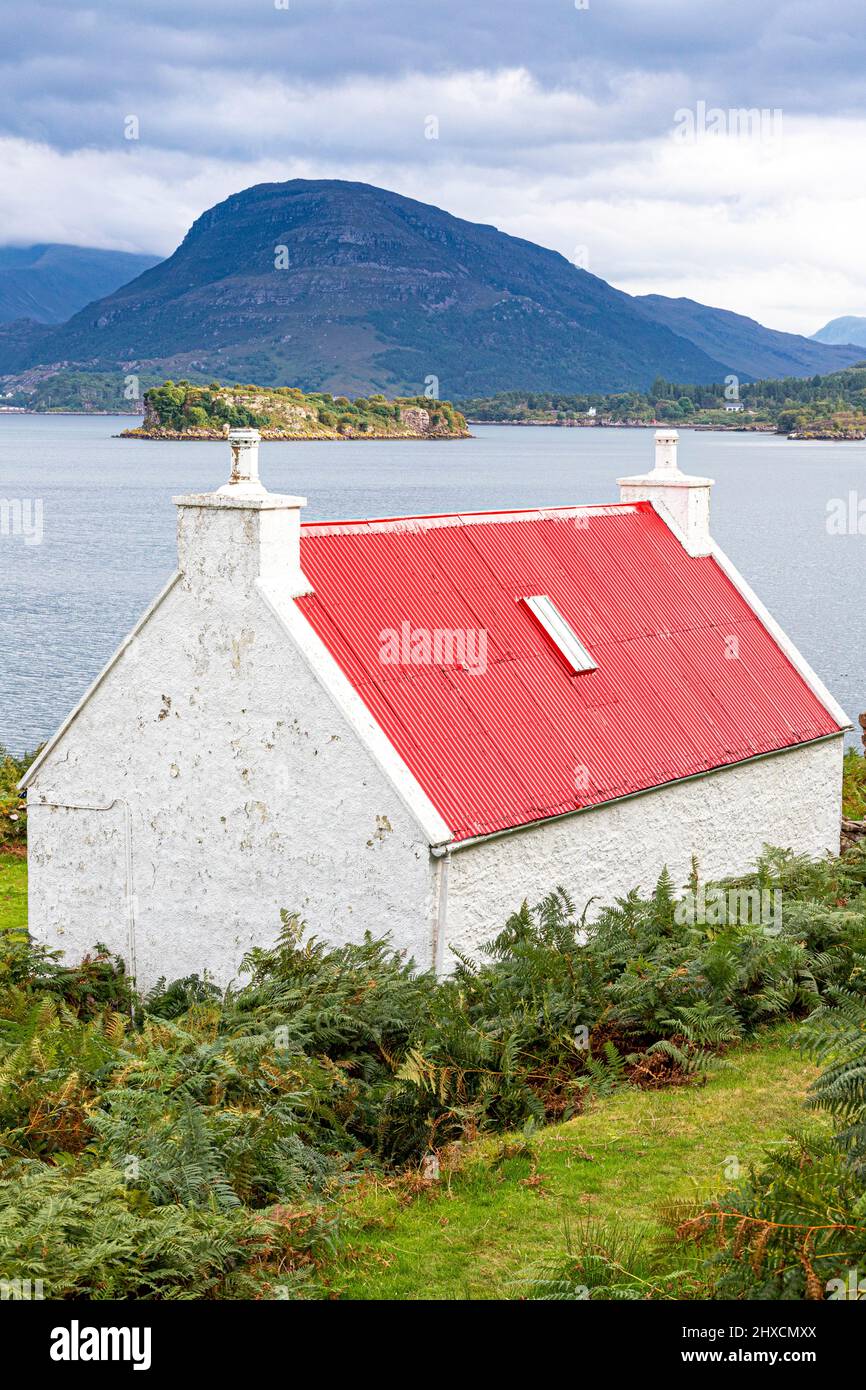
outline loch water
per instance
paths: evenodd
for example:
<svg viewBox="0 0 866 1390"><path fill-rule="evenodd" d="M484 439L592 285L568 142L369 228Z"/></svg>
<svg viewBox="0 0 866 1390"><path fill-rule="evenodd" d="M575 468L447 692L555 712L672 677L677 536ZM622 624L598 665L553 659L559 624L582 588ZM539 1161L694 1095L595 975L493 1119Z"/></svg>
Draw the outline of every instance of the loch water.
<svg viewBox="0 0 866 1390"><path fill-rule="evenodd" d="M0 415L0 588L3 618L0 645L0 742L17 752L34 747L54 731L173 570L175 557L175 494L213 489L227 480L229 457L225 443L123 440L117 437L129 417ZM682 470L715 478L711 508L712 533L855 721L866 700L866 443L801 443L766 434L681 431L678 459ZM308 497L305 519L373 517L615 501L617 476L647 471L653 464L652 430L473 426L473 439L449 441L267 442L261 447L261 473L267 487ZM864 502L863 535L858 531L860 498ZM23 525L15 526L17 501Z"/></svg>

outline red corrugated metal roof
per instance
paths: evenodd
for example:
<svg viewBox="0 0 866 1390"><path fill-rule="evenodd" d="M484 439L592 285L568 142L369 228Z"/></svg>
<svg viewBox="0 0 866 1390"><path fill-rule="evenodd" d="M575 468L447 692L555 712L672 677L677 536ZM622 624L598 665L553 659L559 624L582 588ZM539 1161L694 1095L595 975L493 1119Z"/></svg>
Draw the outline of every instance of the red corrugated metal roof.
<svg viewBox="0 0 866 1390"><path fill-rule="evenodd" d="M300 563L315 592L296 601L458 841L547 818L837 732L838 726L713 558L690 558L648 502L604 507L303 525ZM575 674L520 599L541 594L548 595L597 663L598 670ZM449 661L447 648L425 653L437 632L461 636L476 670ZM384 660L388 633L397 633L397 664ZM415 663L403 632L416 636Z"/></svg>

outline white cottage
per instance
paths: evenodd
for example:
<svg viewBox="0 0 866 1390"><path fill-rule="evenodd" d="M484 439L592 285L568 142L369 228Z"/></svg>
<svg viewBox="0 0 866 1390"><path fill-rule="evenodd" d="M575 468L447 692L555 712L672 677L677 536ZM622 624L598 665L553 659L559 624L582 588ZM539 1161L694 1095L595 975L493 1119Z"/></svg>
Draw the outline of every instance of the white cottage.
<svg viewBox="0 0 866 1390"><path fill-rule="evenodd" d="M581 904L653 884L664 864L681 884L696 854L707 877L744 871L767 842L818 855L839 849L843 711L709 536L709 479L685 476L676 465L676 433L658 431L654 471L620 481L620 503L517 511L301 524L302 497L272 495L259 483L257 432L234 431L231 480L215 493L177 497L179 568L28 773L30 922L34 938L78 959L100 940L125 957L140 986L203 969L226 982L249 947L274 940L280 907L300 912L315 934L336 943L387 932L423 966L448 969L450 944L474 952L520 903L562 884Z"/></svg>

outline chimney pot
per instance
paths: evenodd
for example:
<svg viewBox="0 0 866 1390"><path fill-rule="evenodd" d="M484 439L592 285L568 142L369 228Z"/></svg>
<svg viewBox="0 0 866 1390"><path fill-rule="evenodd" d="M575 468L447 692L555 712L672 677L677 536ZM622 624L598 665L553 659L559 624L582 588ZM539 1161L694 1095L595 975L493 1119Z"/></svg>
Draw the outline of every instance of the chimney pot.
<svg viewBox="0 0 866 1390"><path fill-rule="evenodd" d="M297 597L313 590L300 569L300 514L307 498L269 493L260 481L258 469L258 448L261 436L256 429L234 429L228 435L232 459L230 480L215 492L174 497L178 510L179 568L187 585L198 590L219 588L223 595L227 594L226 583L238 594L257 582L277 596Z"/></svg>
<svg viewBox="0 0 866 1390"><path fill-rule="evenodd" d="M239 495L237 490L242 489L246 495L260 494L265 491L260 481L258 452L261 436L258 430L250 428L230 429L228 436L231 452L231 469L229 481L218 490L221 495Z"/></svg>
<svg viewBox="0 0 866 1390"><path fill-rule="evenodd" d="M687 475L680 471L677 461L678 432L671 429L660 429L655 433L655 465L653 471L643 475L619 479L620 500L625 503L649 501L679 537L690 555L697 557L711 554L713 545L709 529L709 500L713 479Z"/></svg>
<svg viewBox="0 0 866 1390"><path fill-rule="evenodd" d="M655 434L655 468L657 472L674 473L678 472L677 453L678 433L674 430L657 430Z"/></svg>

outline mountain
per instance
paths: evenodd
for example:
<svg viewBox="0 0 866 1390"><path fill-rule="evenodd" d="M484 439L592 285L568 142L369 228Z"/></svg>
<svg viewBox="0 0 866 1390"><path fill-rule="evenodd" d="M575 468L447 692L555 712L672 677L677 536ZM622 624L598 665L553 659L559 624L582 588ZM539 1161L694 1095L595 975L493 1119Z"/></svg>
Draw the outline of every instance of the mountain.
<svg viewBox="0 0 866 1390"><path fill-rule="evenodd" d="M825 326L813 335L813 341L828 344L855 344L862 348L866 347L866 317L848 316L842 316L829 321Z"/></svg>
<svg viewBox="0 0 866 1390"><path fill-rule="evenodd" d="M42 356L40 345L50 335L51 327L36 322L30 319L18 319L10 323L0 323L0 380L4 372L15 372L26 363L37 363Z"/></svg>
<svg viewBox="0 0 866 1390"><path fill-rule="evenodd" d="M0 247L0 324L25 319L44 324L60 324L93 300L108 294L157 263L158 258L152 256L55 244L24 247Z"/></svg>
<svg viewBox="0 0 866 1390"><path fill-rule="evenodd" d="M768 329L752 319L726 310L709 307L686 298L669 298L659 295L637 296L634 302L654 321L665 326L691 342L715 359L728 363L730 371L744 380L825 374L842 369L861 359L863 352L851 344L856 340L849 338L824 339L823 343L845 344L831 347L816 344L815 339Z"/></svg>
<svg viewBox="0 0 866 1390"><path fill-rule="evenodd" d="M649 384L657 374L683 381L718 379L722 366L699 348L637 311L631 299L556 253L368 184L298 180L257 186L228 198L198 218L173 256L73 316L69 322L29 346L0 342L0 371L15 372L39 362L87 363L94 366L156 365L172 375L193 375L347 393L417 394L436 376L442 398L513 387L616 389Z"/></svg>
<svg viewBox="0 0 866 1390"><path fill-rule="evenodd" d="M657 376L680 383L717 382L732 371L742 378L832 370L852 360L851 351L772 332L744 318L689 302L626 295L554 252L388 191L356 182L295 180L256 186L230 197L198 217L174 255L78 312L59 328L18 325L0 335L0 373L18 373L42 363L159 372L172 376L285 385L338 394L417 394L436 384L441 397L460 398L505 390L604 391L648 388Z"/></svg>

